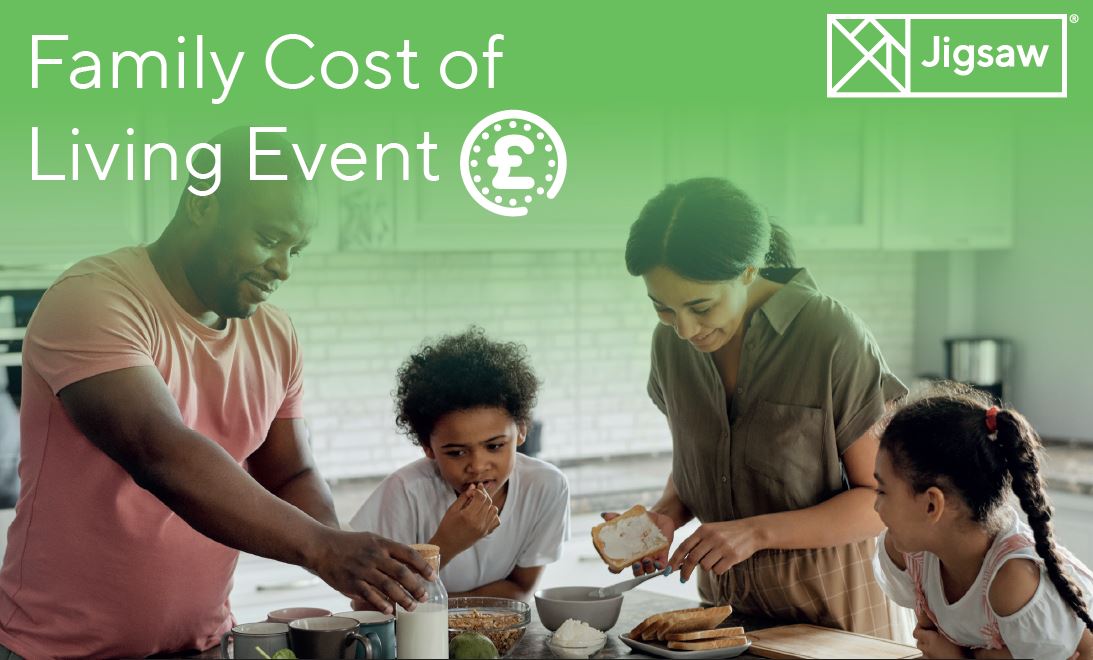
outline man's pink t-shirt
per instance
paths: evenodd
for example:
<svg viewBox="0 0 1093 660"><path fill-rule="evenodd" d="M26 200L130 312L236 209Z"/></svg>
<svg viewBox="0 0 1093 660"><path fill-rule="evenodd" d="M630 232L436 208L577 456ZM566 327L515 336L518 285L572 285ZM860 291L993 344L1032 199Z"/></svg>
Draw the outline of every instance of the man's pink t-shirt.
<svg viewBox="0 0 1093 660"><path fill-rule="evenodd" d="M238 552L199 534L76 430L56 394L71 383L119 369L152 365L161 373L187 425L219 444L241 464L262 444L275 418L302 418L301 358L293 326L285 313L264 303L250 319L230 319L222 331L203 326L181 308L160 279L143 247L123 249L83 261L65 272L44 295L29 324L24 344L21 422L21 490L0 577L0 643L24 657L130 657L177 650L210 648L233 623L228 599Z"/></svg>

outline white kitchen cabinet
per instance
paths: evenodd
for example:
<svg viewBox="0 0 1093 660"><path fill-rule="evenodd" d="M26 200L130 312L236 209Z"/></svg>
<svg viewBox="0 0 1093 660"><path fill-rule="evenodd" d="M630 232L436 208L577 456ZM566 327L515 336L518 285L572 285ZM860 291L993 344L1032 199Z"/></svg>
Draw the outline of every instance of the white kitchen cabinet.
<svg viewBox="0 0 1093 660"><path fill-rule="evenodd" d="M444 251L620 249L643 204L667 183L697 176L725 176L742 188L789 232L800 249L883 249L900 250L995 249L1012 246L1014 219L1014 135L958 114L944 124L914 127L913 112L871 112L837 106L823 114L785 112L760 115L735 110L564 114L548 116L565 140L570 162L566 182L557 199L541 201L523 218L501 218L479 207L463 188L457 158L466 132L478 118L463 112L399 118L361 113L292 120L285 138L304 144L304 153L325 141L329 152L340 143L354 141L364 146L400 141L410 153L410 181L402 180L397 153L388 154L383 182L374 180L372 171L356 182L340 182L330 175L328 158L322 162L315 186L319 222L307 252L317 254L348 250ZM30 182L11 191L0 265L67 264L89 255L155 239L170 220L187 179L184 165L173 183L159 171L151 182L91 179L85 163L81 182ZM227 126L142 121L136 139L172 142L183 159L187 148ZM430 169L440 181L425 181L417 143L426 129L435 145ZM53 134L43 138L41 152L54 158L42 163L45 171L59 166L55 158L71 140Z"/></svg>
<svg viewBox="0 0 1093 660"><path fill-rule="evenodd" d="M1015 164L1013 131L974 116L955 113L944 123L921 124L913 111L866 112L859 107L836 106L824 112L752 114L736 110L721 116L685 111L671 113L668 123L667 173L671 182L695 176L725 176L744 190L790 233L796 247L804 249L876 249L905 250L998 249L1013 245Z"/></svg>
<svg viewBox="0 0 1093 660"><path fill-rule="evenodd" d="M459 152L467 132L479 118L462 113L445 116L438 113L426 118L402 118L394 132L405 145L420 143L423 130L430 130L430 140L438 146L431 157L431 171L441 179L427 182L419 171L411 171L411 182L395 181L395 233L392 248L401 251L477 251L492 250L623 249L631 226L645 202L664 186L664 123L661 115L544 114L561 136L568 155L568 168L563 186L556 199L533 202L526 216L513 218L495 215L478 206L464 188L459 172Z"/></svg>
<svg viewBox="0 0 1093 660"><path fill-rule="evenodd" d="M669 180L676 181L697 176L719 176L728 178L767 211L772 221L784 226L798 249L876 249L879 245L879 224L877 215L876 178L866 163L875 157L875 142L868 139L866 119L860 111L840 108L823 114L781 113L765 115L736 111L715 115L685 111L672 113L669 119L667 159Z"/></svg>
<svg viewBox="0 0 1093 660"><path fill-rule="evenodd" d="M875 145L868 138L866 118L859 112L841 109L822 114L793 114L757 119L756 130L744 125L734 127L730 144L737 145L730 155L734 176L745 181L752 179L753 196L767 207L772 220L788 230L797 247L807 249L876 249L879 245L879 227L876 215L875 180L868 166Z"/></svg>
<svg viewBox="0 0 1093 660"><path fill-rule="evenodd" d="M668 182L675 183L691 178L704 177L730 177L730 154L732 150L729 141L733 122L726 112L714 112L689 109L675 109L665 115L665 169Z"/></svg>
<svg viewBox="0 0 1093 660"><path fill-rule="evenodd" d="M1015 137L1012 130L977 116L965 118L955 113L949 120L928 125L917 123L914 117L906 113L892 114L883 119L891 126L899 126L899 130L881 131L879 155L880 188L879 192L883 248L895 250L958 250L1007 248L1013 244L1015 193Z"/></svg>
<svg viewBox="0 0 1093 660"><path fill-rule="evenodd" d="M85 257L110 251L123 246L136 244L144 239L142 183L121 180L37 181L31 181L28 173L25 181L9 186L5 195L3 218L3 239L0 243L0 266L7 268L23 266L49 266L49 272L59 274L64 267Z"/></svg>
<svg viewBox="0 0 1093 660"><path fill-rule="evenodd" d="M140 141L142 125L135 115L117 117L113 131L87 126L76 136L71 133L72 124L59 124L43 119L38 128L35 155L27 148L26 169L8 173L2 215L3 237L0 241L0 267L40 266L37 270L55 275L75 261L145 240L144 205L148 190L143 182L138 148L133 148L137 156L132 167L134 180L130 182L126 143ZM32 180L32 154L37 156L38 177L64 176L64 180ZM126 136L125 128L134 127L135 137ZM95 160L87 153L86 144L92 145ZM104 171L106 180L100 180L97 167ZM27 126L28 147L30 147L31 127Z"/></svg>
<svg viewBox="0 0 1093 660"><path fill-rule="evenodd" d="M135 126L134 181L127 180L124 144L115 157L113 168L105 181L99 181L85 155L81 157L79 181L31 181L28 169L25 182L12 186L5 198L4 237L0 244L0 267L49 266L49 272L59 273L67 265L84 258L122 247L154 241L171 220L188 179L185 163L187 149L232 125L231 121L220 119L213 125L195 121L170 121L160 117L117 122ZM333 252L339 248L338 205L349 204L351 213L360 207L360 188L340 200L327 169L314 183L316 207L319 220L308 249L309 254ZM43 157L39 171L48 174L70 173L71 166L66 164L71 142L87 138L53 133L42 135L39 150ZM151 181L143 181L143 142L166 142L174 146L179 158L175 181L171 181L165 153L154 154ZM306 155L321 136L318 120L306 117L287 123L286 140L303 143ZM340 132L344 142L349 139L342 124L326 132ZM101 159L109 146L96 143Z"/></svg>
<svg viewBox="0 0 1093 660"><path fill-rule="evenodd" d="M549 117L565 141L570 160L566 182L558 198L533 206L525 218L503 218L478 207L465 190L459 175L459 148L474 118L462 113L397 118L393 127L371 119L375 135L387 135L409 147L410 181L402 181L395 156L385 169L385 180L326 186L324 213L336 208L340 248L409 251L457 251L583 249L620 249L643 204L666 184L698 176L724 176L742 188L790 233L797 249L883 249L897 250L998 249L1013 244L1014 140L1012 133L954 114L951 123L914 127L914 113L883 112L839 104L821 113L784 111L767 114L689 109L619 115L574 114ZM441 179L426 182L416 145L426 129L437 148L431 155L430 171Z"/></svg>

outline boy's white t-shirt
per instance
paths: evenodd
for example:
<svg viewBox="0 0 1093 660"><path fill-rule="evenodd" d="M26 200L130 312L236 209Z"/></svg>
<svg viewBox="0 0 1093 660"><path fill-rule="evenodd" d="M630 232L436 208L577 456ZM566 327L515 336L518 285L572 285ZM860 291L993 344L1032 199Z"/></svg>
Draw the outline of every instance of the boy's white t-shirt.
<svg viewBox="0 0 1093 660"><path fill-rule="evenodd" d="M557 467L537 459L517 454L498 528L452 559L441 571L441 578L448 592L465 592L508 577L515 567L543 566L560 559L563 542L569 538L569 491L565 476ZM372 532L404 544L426 543L433 537L443 517L458 496L441 476L434 460L423 458L401 468L383 480L350 521L353 530Z"/></svg>

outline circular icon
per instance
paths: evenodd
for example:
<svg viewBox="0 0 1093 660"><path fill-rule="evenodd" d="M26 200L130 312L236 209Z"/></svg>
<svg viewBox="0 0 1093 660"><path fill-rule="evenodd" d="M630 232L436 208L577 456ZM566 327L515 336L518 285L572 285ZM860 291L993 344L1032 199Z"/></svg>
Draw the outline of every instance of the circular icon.
<svg viewBox="0 0 1093 660"><path fill-rule="evenodd" d="M464 186L477 203L490 212L507 217L520 217L527 214L529 206L543 199L554 199L562 187L567 167L566 152L560 136L548 122L536 114L520 110L504 110L492 114L478 122L466 137L460 153L460 169Z"/></svg>

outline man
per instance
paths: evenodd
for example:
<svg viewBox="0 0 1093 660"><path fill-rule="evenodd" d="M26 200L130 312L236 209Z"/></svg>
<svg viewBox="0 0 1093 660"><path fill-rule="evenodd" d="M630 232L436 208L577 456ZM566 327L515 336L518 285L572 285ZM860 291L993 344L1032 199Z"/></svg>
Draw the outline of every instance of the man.
<svg viewBox="0 0 1093 660"><path fill-rule="evenodd" d="M84 260L64 273L45 294L28 328L24 348L21 491L0 578L0 646L0 658L10 652L29 657L128 657L212 647L232 624L228 595L239 550L306 567L343 594L385 611L424 596L424 585L414 572L432 578L432 570L413 550L372 534L340 531L329 492L313 464L301 406L301 360L295 334L287 314L263 302L290 276L293 261L307 243L311 224L304 212L305 188L297 178L282 182L249 181L247 129L235 129L211 140L222 145L222 175L218 189L207 197L184 192L173 220L155 243ZM293 172L291 161L267 157L264 171Z"/></svg>

